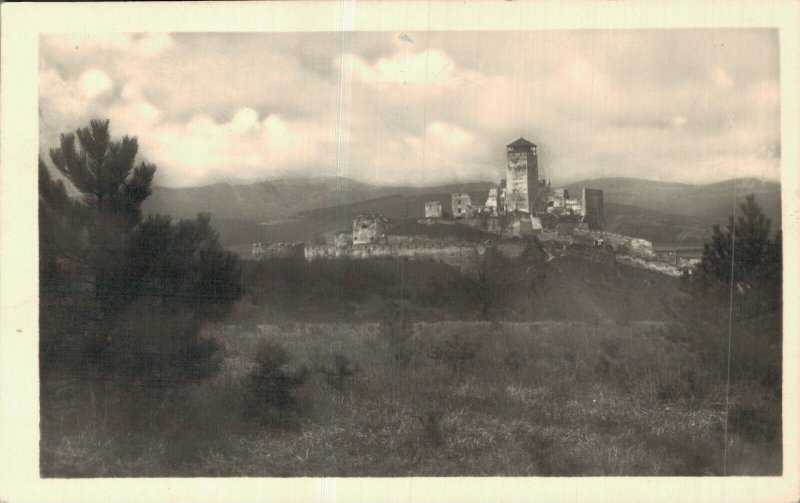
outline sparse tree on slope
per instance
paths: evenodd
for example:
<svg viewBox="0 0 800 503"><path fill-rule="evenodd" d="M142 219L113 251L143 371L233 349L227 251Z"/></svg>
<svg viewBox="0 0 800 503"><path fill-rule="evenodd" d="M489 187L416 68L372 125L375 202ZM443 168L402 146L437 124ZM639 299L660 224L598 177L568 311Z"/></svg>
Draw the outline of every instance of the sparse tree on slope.
<svg viewBox="0 0 800 503"><path fill-rule="evenodd" d="M739 218L729 217L729 225L724 229L717 225L713 227L712 241L705 245L702 261L696 270L696 276L691 282L695 288L699 287L705 295L710 294L727 298L732 286L735 292L734 300L740 309L739 315L745 319L774 311L781 306L782 280L782 236L779 229L774 238L770 239L771 222L763 213L751 193L739 207Z"/></svg>
<svg viewBox="0 0 800 503"><path fill-rule="evenodd" d="M143 220L141 204L150 194L156 166L143 162L135 164L138 148L137 139L126 136L120 141L111 141L108 121L93 120L88 127L61 136L60 147L50 151L50 156L56 168L81 193L79 198L70 198L63 183L52 179L44 163L40 159L40 257L46 264L71 263L87 270L93 284L94 303L82 305L83 345L90 364L103 372L124 375L129 379L169 383L206 376L215 369L215 344L199 338L199 330L205 320L224 312L241 294L239 266L235 256L223 248L207 214L200 214L197 219L173 223L169 217L154 215ZM43 326L52 327L42 333L43 348L47 348L47 341L60 338L58 323L65 311L42 309ZM44 273L41 285L43 297L48 295L48 276Z"/></svg>
<svg viewBox="0 0 800 503"><path fill-rule="evenodd" d="M113 307L114 282L118 279L117 274L124 266L126 238L131 231L141 220L141 203L151 194L151 186L156 166L142 162L135 167L135 159L138 152L138 139L126 136L120 141L110 140L109 121L91 120L89 127L79 129L73 134L61 134L60 147L50 150L50 157L55 167L81 194L83 219L80 223L87 237L83 260L93 273L95 298L105 310Z"/></svg>
<svg viewBox="0 0 800 503"><path fill-rule="evenodd" d="M749 195L739 208L737 218L731 216L727 227L714 226L711 240L705 247L703 258L691 275L684 275L681 289L690 295L674 312L683 327L682 338L704 357L711 367L726 376L730 372L730 378L757 379L780 395L781 385L782 297L782 241L780 230L770 240L770 221L764 216L753 195Z"/></svg>

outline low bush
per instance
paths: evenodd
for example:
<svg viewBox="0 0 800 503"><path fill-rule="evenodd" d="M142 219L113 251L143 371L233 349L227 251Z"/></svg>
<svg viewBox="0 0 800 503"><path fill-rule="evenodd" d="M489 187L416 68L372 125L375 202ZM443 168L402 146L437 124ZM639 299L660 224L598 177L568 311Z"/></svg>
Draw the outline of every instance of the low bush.
<svg viewBox="0 0 800 503"><path fill-rule="evenodd" d="M382 338L386 341L390 354L395 362L401 366L406 366L409 362L411 358L411 351L407 344L413 333L413 323L410 317L406 314L397 306L391 306L385 310L381 318L380 331Z"/></svg>
<svg viewBox="0 0 800 503"><path fill-rule="evenodd" d="M288 426L292 423L292 419L297 417L296 413L297 399L295 394L297 389L306 382L309 372L307 367L297 364L291 354L280 345L266 341L259 344L255 357L256 367L249 376L249 381L246 387L244 402L244 417L265 426L276 427Z"/></svg>
<svg viewBox="0 0 800 503"><path fill-rule="evenodd" d="M698 398L704 397L708 389L703 384L696 371L692 370L684 370L677 376L658 383L657 388L657 400L661 402L669 402L681 399Z"/></svg>
<svg viewBox="0 0 800 503"><path fill-rule="evenodd" d="M525 360L524 356L517 351L509 351L505 356L503 360L504 365L506 369L515 372L519 371L521 367L525 364Z"/></svg>
<svg viewBox="0 0 800 503"><path fill-rule="evenodd" d="M468 365L474 361L481 347L478 341L465 339L461 334L454 334L431 348L431 358L446 365L455 371L462 371L466 369Z"/></svg>
<svg viewBox="0 0 800 503"><path fill-rule="evenodd" d="M338 390L343 390L347 382L360 370L357 364L345 355L340 353L336 353L332 356L332 360L329 365L321 367L319 372L325 375L326 382L332 387Z"/></svg>

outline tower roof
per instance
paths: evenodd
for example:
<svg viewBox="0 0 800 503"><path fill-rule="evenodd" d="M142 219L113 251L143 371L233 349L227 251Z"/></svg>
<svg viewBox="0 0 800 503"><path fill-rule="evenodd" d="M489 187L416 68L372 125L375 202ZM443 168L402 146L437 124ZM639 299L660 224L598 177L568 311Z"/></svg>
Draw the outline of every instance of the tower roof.
<svg viewBox="0 0 800 503"><path fill-rule="evenodd" d="M506 146L509 147L525 147L536 146L535 144L527 140L522 137L520 137L520 138Z"/></svg>

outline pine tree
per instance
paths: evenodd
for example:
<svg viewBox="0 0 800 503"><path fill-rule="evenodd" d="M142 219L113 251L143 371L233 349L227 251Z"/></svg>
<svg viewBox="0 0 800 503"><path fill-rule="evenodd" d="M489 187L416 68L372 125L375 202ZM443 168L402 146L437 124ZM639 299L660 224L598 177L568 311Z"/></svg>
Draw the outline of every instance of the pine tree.
<svg viewBox="0 0 800 503"><path fill-rule="evenodd" d="M683 328L678 337L688 344L704 358L710 369L725 377L755 379L781 396L782 292L782 237L779 230L771 239L770 221L762 212L753 195L749 195L740 207L736 219L732 215L726 228L714 226L711 240L705 247L702 260L691 274L684 275L681 289L689 295L673 312Z"/></svg>
<svg viewBox="0 0 800 503"><path fill-rule="evenodd" d="M743 308L741 315L752 316L776 310L781 303L782 271L782 236L780 231L770 240L771 221L765 216L755 200L755 196L751 194L746 197L746 201L740 205L738 217L730 216L726 229L714 225L711 241L705 245L702 261L696 271L698 275L694 283L703 285L704 294L714 291L723 296L733 285Z"/></svg>
<svg viewBox="0 0 800 503"><path fill-rule="evenodd" d="M71 333L67 347L84 351L83 364L105 373L118 374L130 379L173 384L207 376L216 368L215 343L200 338L200 329L204 321L224 313L242 293L239 266L236 256L223 248L207 214L174 223L169 217L158 215L142 218L141 204L150 194L156 166L143 162L135 163L138 150L137 138L125 136L119 141L111 141L108 120L93 120L88 127L61 136L60 147L49 151L54 166L80 194L71 198L64 183L53 179L43 160L39 160L39 175L41 291L44 299L51 295L55 278L74 284L66 296L69 306L42 304L42 353L53 353L48 361L64 360L61 325L66 317L73 317L78 328ZM74 309L80 288L73 287L89 279L93 302L82 300L79 309ZM72 270L69 274L58 274L60 267Z"/></svg>
<svg viewBox="0 0 800 503"><path fill-rule="evenodd" d="M134 163L138 150L138 139L125 136L119 141L111 141L108 120L91 120L89 127L79 129L73 134L61 134L60 147L50 150L50 157L57 170L81 193L82 212L83 218L80 224L85 232L86 242L82 255L82 262L91 269L94 280L95 299L106 309L112 309L114 305L115 284L119 279L120 271L125 268L125 246L128 235L141 220L141 204L150 194L156 166L142 162L136 167Z"/></svg>

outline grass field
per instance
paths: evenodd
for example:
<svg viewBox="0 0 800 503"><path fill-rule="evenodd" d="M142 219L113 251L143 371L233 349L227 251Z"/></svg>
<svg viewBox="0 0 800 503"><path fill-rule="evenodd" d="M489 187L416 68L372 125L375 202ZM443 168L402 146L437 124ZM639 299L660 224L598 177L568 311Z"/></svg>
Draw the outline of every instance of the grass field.
<svg viewBox="0 0 800 503"><path fill-rule="evenodd" d="M254 323L209 327L208 332L224 345L223 369L214 379L197 385L182 399L184 416L171 428L124 433L87 417L86 406L56 411L57 400L43 400L52 410L43 409L42 474L46 476L526 476L781 474L780 401L756 383L736 382L730 389L727 447L725 382L706 373L696 357L669 340L670 328L657 322L628 324L561 322L505 323L456 321L413 324L406 341L392 343L380 323L258 325ZM278 343L296 357L284 367L311 369L308 379L296 391L297 403L281 427L259 426L242 420L242 395L260 341ZM353 374L331 382L329 370L335 360L347 362ZM58 383L43 383L43 393L48 394Z"/></svg>

